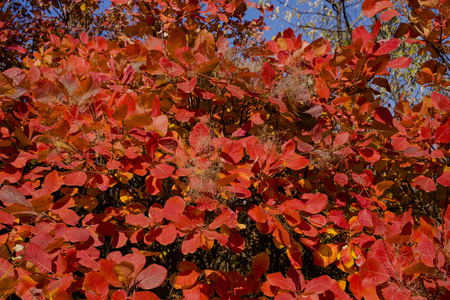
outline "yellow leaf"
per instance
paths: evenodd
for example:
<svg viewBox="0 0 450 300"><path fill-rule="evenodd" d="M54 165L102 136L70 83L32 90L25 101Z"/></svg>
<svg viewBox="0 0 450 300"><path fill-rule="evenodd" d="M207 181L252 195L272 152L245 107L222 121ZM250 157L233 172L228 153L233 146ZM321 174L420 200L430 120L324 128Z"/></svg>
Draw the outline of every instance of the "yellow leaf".
<svg viewBox="0 0 450 300"><path fill-rule="evenodd" d="M134 198L125 191L126 190L121 190L120 193L120 198L121 202L126 203L130 203L133 199Z"/></svg>
<svg viewBox="0 0 450 300"><path fill-rule="evenodd" d="M346 285L346 281L344 280L340 280L338 283L340 288L345 291Z"/></svg>

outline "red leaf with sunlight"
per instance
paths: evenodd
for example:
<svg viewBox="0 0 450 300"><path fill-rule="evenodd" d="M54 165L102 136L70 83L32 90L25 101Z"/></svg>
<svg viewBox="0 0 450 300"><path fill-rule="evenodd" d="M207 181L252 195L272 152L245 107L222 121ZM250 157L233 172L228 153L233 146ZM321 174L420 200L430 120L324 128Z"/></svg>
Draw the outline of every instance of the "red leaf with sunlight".
<svg viewBox="0 0 450 300"><path fill-rule="evenodd" d="M167 164L157 164L159 165L155 165L155 167L151 169L150 170L151 175L155 178L161 178L161 179L170 177L175 170L175 167L172 166Z"/></svg>
<svg viewBox="0 0 450 300"><path fill-rule="evenodd" d="M222 161L226 163L234 164L234 165L238 163L242 158L244 154L244 149L241 143L237 141L228 141L222 149L221 154Z"/></svg>
<svg viewBox="0 0 450 300"><path fill-rule="evenodd" d="M311 280L307 283L305 288L304 293L311 294L321 294L328 290L332 285L333 281L332 280L329 276L325 275L318 277Z"/></svg>
<svg viewBox="0 0 450 300"><path fill-rule="evenodd" d="M186 205L185 201L180 197L179 196L175 196L168 199L164 207L163 212L163 217L169 220L174 216L180 214L182 214L185 209Z"/></svg>
<svg viewBox="0 0 450 300"><path fill-rule="evenodd" d="M443 174L436 179L436 182L446 187L449 187L450 185L450 172L444 172Z"/></svg>
<svg viewBox="0 0 450 300"><path fill-rule="evenodd" d="M202 123L197 123L192 130L192 131L189 137L189 142L192 148L195 152L200 152L203 150L207 150L210 146L211 135L209 127L206 124Z"/></svg>
<svg viewBox="0 0 450 300"><path fill-rule="evenodd" d="M115 261L109 259L105 259L100 262L100 267L99 272L104 279L110 284L115 287L121 287L124 285L123 284L119 279L117 274L114 270L114 269L117 264Z"/></svg>
<svg viewBox="0 0 450 300"><path fill-rule="evenodd" d="M450 143L450 120L448 120L447 123L437 128L435 135L435 139L436 143L440 143L445 144Z"/></svg>
<svg viewBox="0 0 450 300"><path fill-rule="evenodd" d="M136 278L136 285L141 288L146 289L146 290L155 288L159 286L164 282L167 277L167 269L162 266L156 264L152 264L141 272L140 272Z"/></svg>
<svg viewBox="0 0 450 300"><path fill-rule="evenodd" d="M279 272L277 273L267 274L266 277L268 282L272 285L276 287L278 287L282 289L294 292L296 291L296 286L294 282L293 282L291 278L286 278Z"/></svg>
<svg viewBox="0 0 450 300"><path fill-rule="evenodd" d="M431 96L432 102L434 107L444 112L449 112L450 110L450 99L446 96L443 95L436 92L432 92Z"/></svg>
<svg viewBox="0 0 450 300"><path fill-rule="evenodd" d="M196 87L197 79L196 77L188 81L182 82L177 83L177 87L184 92L188 94L192 93Z"/></svg>
<svg viewBox="0 0 450 300"><path fill-rule="evenodd" d="M377 14L385 9L393 7L393 5L391 1L383 0L366 0L362 3L361 8L363 12L366 17L370 18Z"/></svg>
<svg viewBox="0 0 450 300"><path fill-rule="evenodd" d="M408 68L410 65L412 61L412 58L404 57L400 57L392 60L388 63L387 68L394 68L399 69Z"/></svg>
<svg viewBox="0 0 450 300"><path fill-rule="evenodd" d="M328 202L328 198L325 194L319 193L318 193L314 195L305 203L305 208L302 210L311 214L317 214L321 212L327 206Z"/></svg>
<svg viewBox="0 0 450 300"><path fill-rule="evenodd" d="M83 289L85 290L86 296L88 300L95 300L99 299L104 300L108 298L109 287L107 282L102 275L98 272L89 272L85 277L83 283Z"/></svg>
<svg viewBox="0 0 450 300"><path fill-rule="evenodd" d="M155 294L151 292L147 291L137 291L139 292L135 292L132 298L132 300L160 300L160 298Z"/></svg>
<svg viewBox="0 0 450 300"><path fill-rule="evenodd" d="M425 191L426 192L431 192L436 190L436 186L434 181L431 178L421 175L417 177L416 177L414 181L415 186Z"/></svg>
<svg viewBox="0 0 450 300"><path fill-rule="evenodd" d="M72 172L64 176L64 184L68 186L82 186L86 183L87 179L87 176L85 172L79 171L74 171L76 172Z"/></svg>
<svg viewBox="0 0 450 300"><path fill-rule="evenodd" d="M276 77L276 73L275 71L269 63L265 62L263 65L263 68L261 73L261 77L266 87L271 87L274 81L275 75Z"/></svg>
<svg viewBox="0 0 450 300"><path fill-rule="evenodd" d="M44 274L51 273L52 271L52 265L51 260L49 254L45 251L39 246L33 243L28 243L25 248L25 252L24 259L31 262L32 263Z"/></svg>
<svg viewBox="0 0 450 300"><path fill-rule="evenodd" d="M391 39L378 42L374 48L375 52L374 53L374 55L382 56L381 55L387 54L393 51L399 47L401 43L401 40L396 38L393 38Z"/></svg>
<svg viewBox="0 0 450 300"><path fill-rule="evenodd" d="M379 284L381 284L385 282L390 278L390 274L389 273L376 259L372 258L368 258L365 263L361 268L361 276L363 280L363 285L368 285L375 286Z"/></svg>
<svg viewBox="0 0 450 300"><path fill-rule="evenodd" d="M180 76L184 74L184 69L177 64L171 61L164 57L161 57L159 61L160 65L167 75L171 76L176 77Z"/></svg>
<svg viewBox="0 0 450 300"><path fill-rule="evenodd" d="M391 283L387 288L383 289L382 293L383 297L387 300L408 300L413 299L410 290L395 283Z"/></svg>
<svg viewBox="0 0 450 300"><path fill-rule="evenodd" d="M287 164L286 162L286 167L293 170L299 170L304 168L309 164L309 160L306 158L302 156L298 155L294 155L292 158L288 159Z"/></svg>

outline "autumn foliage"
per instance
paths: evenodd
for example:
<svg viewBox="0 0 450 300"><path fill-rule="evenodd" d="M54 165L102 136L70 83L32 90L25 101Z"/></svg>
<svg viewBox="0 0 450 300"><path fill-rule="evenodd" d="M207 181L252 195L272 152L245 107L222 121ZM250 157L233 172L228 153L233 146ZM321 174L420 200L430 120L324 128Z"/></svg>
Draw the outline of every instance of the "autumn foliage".
<svg viewBox="0 0 450 300"><path fill-rule="evenodd" d="M0 49L17 52L20 64L0 72L0 298L19 299L281 299L450 299L450 151L450 100L448 95L448 49L450 2L429 0L392 3L388 0L365 0L361 8L367 17L379 16L370 29L361 27L353 31L353 43L333 49L324 38L308 43L289 29L269 41L259 42L254 38L264 26L263 20L245 21L243 17L250 3L243 1L113 1L114 6L141 9L127 28L127 35L112 39L87 34L43 33L41 43L34 53L0 35ZM421 45L417 55L430 58L420 66L416 80L424 87L423 99L400 98L386 105L380 100L382 93L389 93L389 69L410 67L414 59L390 55L405 43ZM380 40L380 26L394 17L403 20L393 38Z"/></svg>

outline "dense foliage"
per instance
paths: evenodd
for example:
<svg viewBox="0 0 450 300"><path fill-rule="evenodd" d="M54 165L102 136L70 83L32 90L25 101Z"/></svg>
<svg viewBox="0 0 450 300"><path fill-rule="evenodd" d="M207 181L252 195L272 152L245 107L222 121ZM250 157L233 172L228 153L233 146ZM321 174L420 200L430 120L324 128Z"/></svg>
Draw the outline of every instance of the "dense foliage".
<svg viewBox="0 0 450 300"><path fill-rule="evenodd" d="M400 15L406 20L389 40L378 38L382 21L375 22L370 30L360 26L353 31L351 44L334 49L323 37L309 44L289 29L269 41L257 42L264 20L245 21L244 16L250 2L241 1L113 1L116 11L134 13L133 19L121 14L127 35L102 36L84 32L66 30L65 23L52 32L34 25L40 41L21 45L22 31L0 34L0 49L10 60L0 76L0 298L21 299L347 299L448 299L450 295L450 165L450 100L447 96L448 70L449 2L409 1L398 9L388 0L366 0L361 8L368 18L379 14L384 23ZM390 109L384 105L380 94L390 92L389 71L410 67L413 58L391 57L390 53L405 43L418 44L418 55L433 57L422 64L416 80L433 93L416 100L401 95ZM97 3L82 1L85 11Z"/></svg>

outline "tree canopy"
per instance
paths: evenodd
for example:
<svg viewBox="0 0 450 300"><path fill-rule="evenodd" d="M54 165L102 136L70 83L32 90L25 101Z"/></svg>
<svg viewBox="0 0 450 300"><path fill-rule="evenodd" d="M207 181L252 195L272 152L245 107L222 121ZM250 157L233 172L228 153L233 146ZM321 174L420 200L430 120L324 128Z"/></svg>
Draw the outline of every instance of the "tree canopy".
<svg viewBox="0 0 450 300"><path fill-rule="evenodd" d="M323 37L310 41L288 28L271 40L260 39L266 25L263 17L251 20L245 17L250 6L263 11L272 8L241 0L180 1L176 0L114 0L106 12L99 1L33 0L0 3L0 281L0 299L273 299L278 300L301 299L448 299L450 295L450 164L450 108L448 72L449 2L425 0L394 3L388 0L365 0L360 8L369 25L352 28L347 43L338 45ZM392 73L413 70L420 90L408 91L410 86L394 81ZM413 45L414 55L402 55L402 51Z"/></svg>

